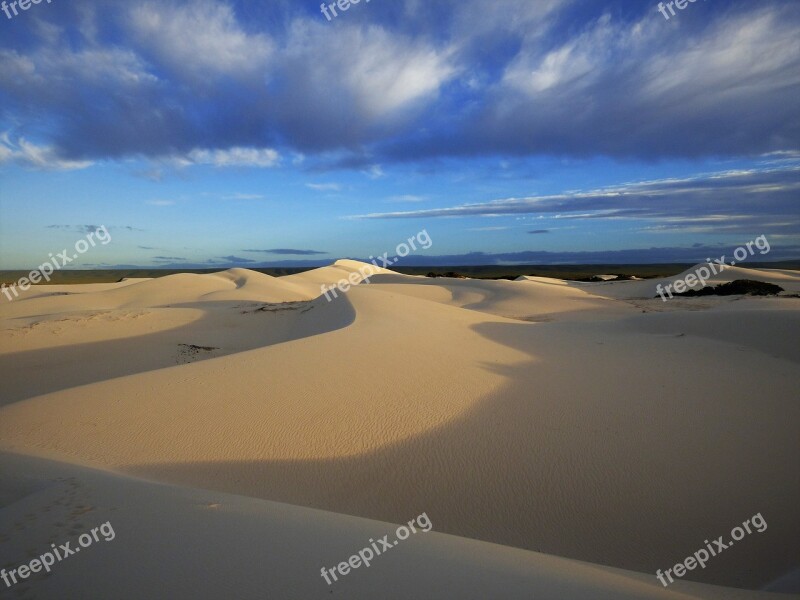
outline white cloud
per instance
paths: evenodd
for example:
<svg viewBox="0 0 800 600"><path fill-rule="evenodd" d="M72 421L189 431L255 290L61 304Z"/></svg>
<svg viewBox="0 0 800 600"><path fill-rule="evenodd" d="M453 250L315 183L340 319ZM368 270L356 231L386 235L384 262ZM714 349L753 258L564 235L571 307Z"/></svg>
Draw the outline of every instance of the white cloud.
<svg viewBox="0 0 800 600"><path fill-rule="evenodd" d="M335 183L307 183L306 186L311 189L317 191L339 191L341 188L339 184Z"/></svg>
<svg viewBox="0 0 800 600"><path fill-rule="evenodd" d="M400 202L420 202L424 201L427 197L418 195L408 194L399 195L393 196L388 199L389 201Z"/></svg>
<svg viewBox="0 0 800 600"><path fill-rule="evenodd" d="M183 156L173 157L173 161L180 166L199 165L212 165L216 167L261 167L266 168L276 166L281 158L276 150L269 148L241 147L233 147L228 149L194 149Z"/></svg>
<svg viewBox="0 0 800 600"><path fill-rule="evenodd" d="M503 84L533 96L552 89L557 89L564 86L584 83L601 77L608 63L608 57L613 47L624 44L625 33L613 27L609 15L604 15L585 32L543 55L539 55L539 44L530 44L520 52L514 60L507 66L503 78Z"/></svg>
<svg viewBox="0 0 800 600"><path fill-rule="evenodd" d="M222 2L202 0L181 6L176 6L161 2L140 4L133 7L129 14L129 25L141 44L177 73L201 80L210 74L236 76L255 73L263 70L273 50L273 43L265 34L247 34L239 25L232 7Z"/></svg>
<svg viewBox="0 0 800 600"><path fill-rule="evenodd" d="M555 219L582 220L587 219L649 221L678 229L728 220L734 228L741 230L751 227L774 225L776 217L789 213L796 203L796 195L800 187L800 164L779 168L766 168L703 174L679 179L663 179L621 184L616 186L585 191L541 196L516 197L445 207L358 215L353 218L420 218L537 215ZM796 227L797 223L786 223L780 227Z"/></svg>
<svg viewBox="0 0 800 600"><path fill-rule="evenodd" d="M381 166L376 164L371 166L363 172L366 175L371 179L379 179L385 176L385 174Z"/></svg>
<svg viewBox="0 0 800 600"><path fill-rule="evenodd" d="M769 6L754 12L721 21L704 37L674 51L661 53L648 63L643 94L650 97L673 100L691 99L694 104L712 109L722 102L731 102L738 98L760 96L772 90L787 89L800 84L800 72L796 69L800 58L800 40L797 36L797 24L784 20L780 12ZM698 82L702 82L702 97L696 97Z"/></svg>
<svg viewBox="0 0 800 600"><path fill-rule="evenodd" d="M339 93L347 103L352 102L351 112L369 120L386 118L404 109L435 98L443 85L457 74L458 70L453 61L454 51L450 48L438 49L423 41L388 31L381 26L373 25L367 27L343 26L334 30L323 25L298 21L292 27L286 55L296 62L301 71L296 75L312 89L325 90L326 95L335 96Z"/></svg>
<svg viewBox="0 0 800 600"><path fill-rule="evenodd" d="M461 36L477 37L499 32L510 33L522 33L529 37L538 37L547 31L543 24L559 10L575 0L493 0L489 9L485 0L458 0L454 5L455 28ZM423 2L426 0L414 0L414 2Z"/></svg>
<svg viewBox="0 0 800 600"><path fill-rule="evenodd" d="M84 161L70 160L59 157L52 146L42 146L29 142L23 138L18 138L16 142L12 141L8 133L0 135L0 164L11 162L43 170L74 170L87 168L92 165L92 161Z"/></svg>
<svg viewBox="0 0 800 600"><path fill-rule="evenodd" d="M76 52L65 46L44 49L24 56L14 51L0 50L0 84L9 88L23 86L33 92L53 94L57 96L67 90L73 94L72 83L77 87L99 84L130 87L155 83L158 79L147 71L143 62L134 52L126 50L94 48Z"/></svg>
<svg viewBox="0 0 800 600"><path fill-rule="evenodd" d="M222 200L260 200L265 198L265 196L259 194L237 193L222 196Z"/></svg>
<svg viewBox="0 0 800 600"><path fill-rule="evenodd" d="M366 31L359 30L351 34L348 43L353 45L351 59L345 79L349 87L361 98L365 108L375 116L393 112L415 101L435 95L443 84L455 74L456 70L449 62L448 52L441 52L409 39L404 39L390 34L382 29L374 27Z"/></svg>

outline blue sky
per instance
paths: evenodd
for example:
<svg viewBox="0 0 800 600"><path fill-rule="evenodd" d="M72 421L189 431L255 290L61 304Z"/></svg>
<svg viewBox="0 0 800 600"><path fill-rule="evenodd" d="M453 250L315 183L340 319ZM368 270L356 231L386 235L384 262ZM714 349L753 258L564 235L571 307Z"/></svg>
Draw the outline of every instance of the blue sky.
<svg viewBox="0 0 800 600"><path fill-rule="evenodd" d="M408 258L408 264L702 261L765 234L771 242L770 260L800 258L800 6L795 0L697 1L665 20L655 2L564 0L363 0L327 21L317 1L166 2L46 0L10 18L0 14L0 268L32 268L102 224L111 232L112 243L91 249L72 268L324 264L341 257L363 258L389 251L424 228L434 245Z"/></svg>

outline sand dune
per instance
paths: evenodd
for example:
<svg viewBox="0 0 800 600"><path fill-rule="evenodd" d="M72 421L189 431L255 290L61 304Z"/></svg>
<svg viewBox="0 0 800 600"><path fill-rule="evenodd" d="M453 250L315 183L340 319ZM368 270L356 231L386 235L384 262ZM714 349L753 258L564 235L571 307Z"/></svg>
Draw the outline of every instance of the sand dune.
<svg viewBox="0 0 800 600"><path fill-rule="evenodd" d="M535 322L539 321L596 319L622 316L636 311L632 307L612 301L583 289L571 286L560 280L550 280L534 286L521 285L517 282L467 279L423 278L394 274L372 277L372 286L378 289L504 317Z"/></svg>
<svg viewBox="0 0 800 600"><path fill-rule="evenodd" d="M365 267L354 261L340 261L328 267L279 279L241 269L209 275L180 275L101 286L58 286L67 295L41 295L0 305L0 360L5 408L0 409L0 449L59 460L55 465L15 456L4 458L12 471L27 463L42 473L71 471L64 461L87 466L78 471L104 489L123 485L173 515L188 498L225 497L234 509L217 523L203 510L185 519L222 531L252 528L274 539L288 539L302 527L302 537L321 536L343 550L329 559L312 552L301 561L299 545L269 563L276 591L297 575L298 562L315 560L305 598L328 593L317 563L344 559L358 548L369 526L347 515L398 524L425 510L437 530L377 576L347 578L352 597L375 597L378 583L412 579L396 588L397 598L424 582L441 587L443 568L459 594L429 597L486 597L472 581L481 573L503 597L670 598L763 597L759 594L680 584L665 591L653 576L759 511L771 526L686 578L726 586L759 588L798 567L800 487L796 404L800 298L682 299L664 309L648 304L655 280L582 284L535 277L513 282L419 278L382 270L329 303L319 292ZM735 269L722 276L776 281L788 290L800 290L800 272ZM199 489L169 488L101 473L96 468ZM219 533L220 544L233 544L236 535ZM242 598L253 582L241 574ZM180 538L180 528L168 535L172 549ZM118 568L111 580L129 576Z"/></svg>
<svg viewBox="0 0 800 600"><path fill-rule="evenodd" d="M663 287L679 280L684 280L686 276L695 273L698 268L706 267L705 263L701 263L673 277L628 281L594 282L590 283L580 282L570 282L569 286L588 291L599 296L621 299L642 298L654 299L658 296L657 288L660 284ZM706 286L714 286L740 279L752 279L777 284L789 292L800 293L800 280L796 271L764 269L753 269L734 266L727 266L724 270L712 275L706 282ZM702 285L687 286L699 289Z"/></svg>

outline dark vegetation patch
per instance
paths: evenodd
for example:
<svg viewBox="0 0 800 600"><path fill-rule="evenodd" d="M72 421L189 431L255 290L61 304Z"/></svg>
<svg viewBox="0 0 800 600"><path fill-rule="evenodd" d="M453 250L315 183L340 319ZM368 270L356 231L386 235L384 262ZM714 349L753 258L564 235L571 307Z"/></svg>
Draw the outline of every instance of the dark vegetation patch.
<svg viewBox="0 0 800 600"><path fill-rule="evenodd" d="M776 295L785 290L779 286L774 284L753 280L741 279L717 285L716 287L707 286L699 290L691 290L681 293L674 293L675 296L689 297L708 296L723 296L740 295L763 296Z"/></svg>

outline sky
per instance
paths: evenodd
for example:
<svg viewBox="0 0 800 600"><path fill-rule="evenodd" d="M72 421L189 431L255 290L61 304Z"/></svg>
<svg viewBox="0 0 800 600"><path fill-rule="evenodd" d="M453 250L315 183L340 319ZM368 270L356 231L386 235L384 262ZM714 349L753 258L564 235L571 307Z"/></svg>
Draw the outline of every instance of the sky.
<svg viewBox="0 0 800 600"><path fill-rule="evenodd" d="M328 264L340 258L379 256L424 231L432 242L411 252L400 264L434 265L695 262L720 256L764 234L771 252L751 260L800 259L800 3L795 0L701 0L662 11L649 0L365 0L323 12L317 0L155 2L44 0L23 10L16 6L0 13L0 269L31 269L103 226L112 241L94 246L71 262L70 268L157 267L180 268Z"/></svg>

